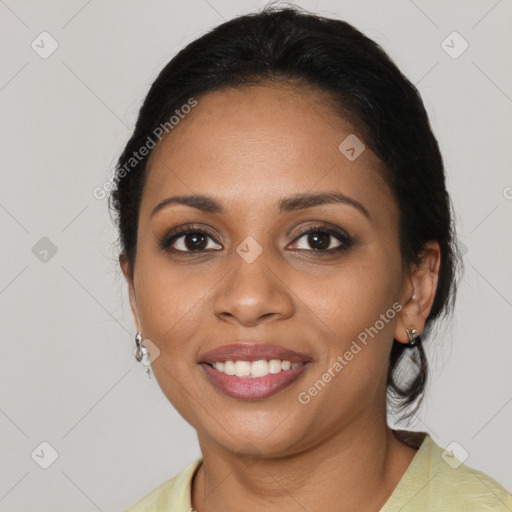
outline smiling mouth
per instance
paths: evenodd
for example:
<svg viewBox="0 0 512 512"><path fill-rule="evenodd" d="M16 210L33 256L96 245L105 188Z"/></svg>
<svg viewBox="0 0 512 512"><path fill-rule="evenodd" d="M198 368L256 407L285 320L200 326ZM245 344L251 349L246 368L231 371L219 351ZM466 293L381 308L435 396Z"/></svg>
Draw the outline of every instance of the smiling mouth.
<svg viewBox="0 0 512 512"><path fill-rule="evenodd" d="M300 363L273 359L269 361L264 360L252 361L231 361L212 363L204 363L200 364L208 380L216 389L229 397L241 400L259 400L268 398L288 388L295 382L308 370L312 363L308 361ZM232 374L225 373L233 371L236 373ZM216 369L216 364L220 369ZM253 370L256 375L252 374Z"/></svg>
<svg viewBox="0 0 512 512"><path fill-rule="evenodd" d="M307 362L292 362L287 360L275 359L266 360L266 358L254 361L238 360L228 360L223 362L205 363L219 372L229 376L235 376L241 378L258 378L265 377L270 374L276 374L300 367Z"/></svg>

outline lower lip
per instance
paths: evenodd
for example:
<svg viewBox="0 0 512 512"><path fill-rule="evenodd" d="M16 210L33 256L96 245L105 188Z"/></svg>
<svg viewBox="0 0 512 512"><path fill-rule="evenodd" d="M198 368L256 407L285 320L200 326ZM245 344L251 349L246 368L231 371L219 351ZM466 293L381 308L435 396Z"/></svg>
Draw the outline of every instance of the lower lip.
<svg viewBox="0 0 512 512"><path fill-rule="evenodd" d="M296 368L282 371L278 373L256 378L231 376L218 371L206 363L200 364L210 382L226 395L233 398L249 400L263 399L276 394L289 386L299 378L309 368L310 364L308 362Z"/></svg>

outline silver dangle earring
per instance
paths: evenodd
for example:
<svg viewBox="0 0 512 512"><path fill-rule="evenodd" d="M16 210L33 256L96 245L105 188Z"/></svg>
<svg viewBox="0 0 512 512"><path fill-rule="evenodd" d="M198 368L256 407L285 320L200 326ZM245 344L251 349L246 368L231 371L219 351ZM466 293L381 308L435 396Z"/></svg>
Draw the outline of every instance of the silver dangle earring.
<svg viewBox="0 0 512 512"><path fill-rule="evenodd" d="M141 363L146 367L145 371L150 379L151 377L151 362L149 357L149 353L147 347L143 343L143 339L140 330L135 337L136 345L134 352L135 357L137 361Z"/></svg>
<svg viewBox="0 0 512 512"><path fill-rule="evenodd" d="M409 339L409 344L407 345L412 346L416 345L419 340L420 342L419 334L418 330L414 328L411 330L405 329Z"/></svg>

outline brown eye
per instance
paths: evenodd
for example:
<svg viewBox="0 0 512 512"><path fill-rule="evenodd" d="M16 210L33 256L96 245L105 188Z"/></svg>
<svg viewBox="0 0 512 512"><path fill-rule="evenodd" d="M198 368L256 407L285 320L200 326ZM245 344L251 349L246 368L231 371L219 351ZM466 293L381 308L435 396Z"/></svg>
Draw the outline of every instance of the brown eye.
<svg viewBox="0 0 512 512"><path fill-rule="evenodd" d="M353 240L346 232L329 227L316 226L307 230L297 237L293 243L294 249L311 251L319 253L325 253L340 252L349 249L353 244Z"/></svg>
<svg viewBox="0 0 512 512"><path fill-rule="evenodd" d="M194 251L195 250L203 250L207 248L208 242L207 236L202 233L191 233L183 236L183 246L188 250Z"/></svg>
<svg viewBox="0 0 512 512"><path fill-rule="evenodd" d="M180 229L177 234L176 231L172 236L162 243L162 249L174 252L181 252L185 253L190 252L199 252L209 250L217 250L223 248L217 244L209 234L201 230L187 228L185 229Z"/></svg>
<svg viewBox="0 0 512 512"><path fill-rule="evenodd" d="M332 235L325 233L319 232L314 233L309 233L307 236L307 241L311 248L315 250L325 250L330 249Z"/></svg>

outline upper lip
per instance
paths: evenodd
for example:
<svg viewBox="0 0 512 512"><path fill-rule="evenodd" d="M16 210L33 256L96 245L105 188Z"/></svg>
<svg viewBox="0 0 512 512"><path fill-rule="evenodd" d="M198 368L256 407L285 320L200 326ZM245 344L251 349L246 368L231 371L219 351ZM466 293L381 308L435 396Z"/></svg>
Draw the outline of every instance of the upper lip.
<svg viewBox="0 0 512 512"><path fill-rule="evenodd" d="M217 347L202 354L199 359L200 363L210 363L241 360L248 361L279 359L297 363L304 362L308 362L312 359L305 354L288 349L282 346L266 342L250 341L244 341Z"/></svg>

